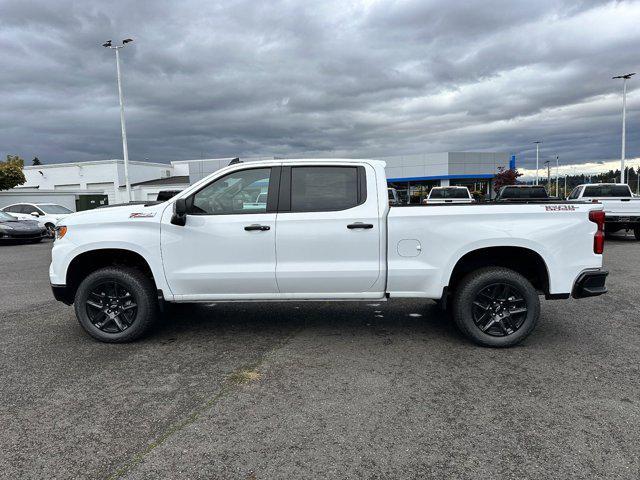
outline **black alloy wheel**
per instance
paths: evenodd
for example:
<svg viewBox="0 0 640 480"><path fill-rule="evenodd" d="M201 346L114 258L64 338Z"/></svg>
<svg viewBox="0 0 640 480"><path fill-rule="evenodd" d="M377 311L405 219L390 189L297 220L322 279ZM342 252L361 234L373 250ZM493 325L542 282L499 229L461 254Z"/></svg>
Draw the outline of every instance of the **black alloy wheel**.
<svg viewBox="0 0 640 480"><path fill-rule="evenodd" d="M528 310L527 303L523 294L515 286L505 283L495 283L487 286L478 292L473 302L472 313L473 321L482 332L495 337L503 337L514 334L525 322Z"/></svg>
<svg viewBox="0 0 640 480"><path fill-rule="evenodd" d="M534 329L540 316L539 292L528 279L518 272L504 267L490 266L468 273L455 287L452 302L452 317L459 330L472 341L482 346L502 348L516 345L526 338Z"/></svg>
<svg viewBox="0 0 640 480"><path fill-rule="evenodd" d="M91 289L85 302L87 316L92 324L100 330L106 333L119 333L125 331L135 322L138 310L138 305L135 297L124 284L114 280L109 280L96 285Z"/></svg>

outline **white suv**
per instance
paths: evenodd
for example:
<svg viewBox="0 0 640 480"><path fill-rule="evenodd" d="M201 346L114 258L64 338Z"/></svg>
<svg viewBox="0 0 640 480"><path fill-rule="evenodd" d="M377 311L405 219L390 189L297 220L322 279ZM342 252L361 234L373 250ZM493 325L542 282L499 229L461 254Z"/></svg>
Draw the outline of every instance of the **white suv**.
<svg viewBox="0 0 640 480"><path fill-rule="evenodd" d="M54 237L55 227L58 221L66 217L73 212L67 208L61 205L50 203L19 203L6 206L1 210L19 219L26 220L32 220L36 219L40 224L46 228L49 236Z"/></svg>

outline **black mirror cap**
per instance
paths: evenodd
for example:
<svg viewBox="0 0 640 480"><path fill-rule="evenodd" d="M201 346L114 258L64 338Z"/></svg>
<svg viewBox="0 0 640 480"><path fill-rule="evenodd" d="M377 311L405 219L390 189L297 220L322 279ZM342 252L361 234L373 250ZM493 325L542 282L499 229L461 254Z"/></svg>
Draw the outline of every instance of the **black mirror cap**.
<svg viewBox="0 0 640 480"><path fill-rule="evenodd" d="M187 213L187 208L186 199L184 198L180 198L175 201L174 208L174 212L179 215L183 215Z"/></svg>
<svg viewBox="0 0 640 480"><path fill-rule="evenodd" d="M180 198L175 201L174 206L174 212L171 221L172 224L182 226L186 225L187 212L187 208L186 199Z"/></svg>

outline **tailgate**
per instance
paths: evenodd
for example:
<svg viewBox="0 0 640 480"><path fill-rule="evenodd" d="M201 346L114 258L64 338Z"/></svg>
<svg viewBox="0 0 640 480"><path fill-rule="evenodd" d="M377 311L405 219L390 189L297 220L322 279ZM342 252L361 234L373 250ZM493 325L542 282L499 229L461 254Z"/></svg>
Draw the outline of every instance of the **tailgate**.
<svg viewBox="0 0 640 480"><path fill-rule="evenodd" d="M614 199L600 200L604 207L605 213L606 215L629 216L640 216L640 199L634 198L632 199Z"/></svg>

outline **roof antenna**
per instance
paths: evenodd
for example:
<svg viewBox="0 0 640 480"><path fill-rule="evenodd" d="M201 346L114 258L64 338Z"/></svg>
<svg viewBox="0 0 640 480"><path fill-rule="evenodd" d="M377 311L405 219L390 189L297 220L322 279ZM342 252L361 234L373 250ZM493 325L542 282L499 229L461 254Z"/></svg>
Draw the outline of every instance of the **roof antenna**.
<svg viewBox="0 0 640 480"><path fill-rule="evenodd" d="M242 161L238 158L240 157L236 157L231 160L228 165L232 165L240 163L242 163Z"/></svg>

